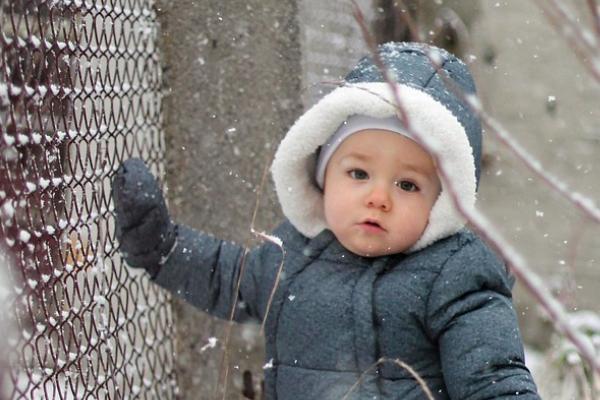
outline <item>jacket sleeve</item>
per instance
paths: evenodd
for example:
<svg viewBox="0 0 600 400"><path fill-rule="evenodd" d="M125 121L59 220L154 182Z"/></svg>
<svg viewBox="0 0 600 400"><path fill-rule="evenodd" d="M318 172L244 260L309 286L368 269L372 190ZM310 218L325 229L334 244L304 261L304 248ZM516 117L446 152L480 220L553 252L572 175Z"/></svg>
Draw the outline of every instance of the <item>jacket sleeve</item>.
<svg viewBox="0 0 600 400"><path fill-rule="evenodd" d="M500 261L480 240L476 239L467 243L448 260L433 284L427 307L427 324L431 337L437 341L440 351L440 359L445 383L451 399L456 400L511 399L528 400L539 399L532 377L524 362L524 353L515 311L511 299L511 279Z"/></svg>
<svg viewBox="0 0 600 400"><path fill-rule="evenodd" d="M179 224L176 243L167 259L152 280L156 283L194 306L219 318L229 319L235 301L235 311L233 319L238 322L244 322L251 319L261 321L272 289L274 285L278 266L277 254L281 254L275 245L268 243L247 251L243 247L192 229ZM242 276L236 297L236 291L240 275Z"/></svg>

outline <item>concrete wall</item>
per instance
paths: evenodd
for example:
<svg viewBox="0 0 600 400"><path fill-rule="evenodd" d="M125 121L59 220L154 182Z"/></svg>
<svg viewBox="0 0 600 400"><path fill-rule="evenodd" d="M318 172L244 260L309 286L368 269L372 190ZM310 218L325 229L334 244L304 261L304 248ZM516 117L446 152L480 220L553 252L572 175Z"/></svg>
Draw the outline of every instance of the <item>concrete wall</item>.
<svg viewBox="0 0 600 400"><path fill-rule="evenodd" d="M360 28L356 21L352 11L352 3L348 1L337 1L325 2L318 0L301 0L299 4L299 22L300 34L302 77L303 86L302 99L304 106L308 107L336 86L324 82L341 80L359 59L368 52L367 47L364 42ZM356 2L368 22L373 20L375 14L371 0L360 0Z"/></svg>
<svg viewBox="0 0 600 400"><path fill-rule="evenodd" d="M162 28L162 56L164 61L165 81L164 115L167 140L167 169L168 197L173 216L177 221L241 244L251 239L250 226L262 173L278 140L302 109L298 95L301 85L300 52L296 3L273 0L233 1L159 1L159 15ZM215 399L215 392L223 355L227 324L209 317L178 301L174 301L174 313L179 333L176 360L181 399ZM228 399L240 399L243 371L252 371L256 388L262 373L261 339L255 326L234 327L228 348L229 368ZM270 184L262 191L263 198L256 223L256 229L270 230L279 219L280 213ZM219 339L216 348L204 347L213 336Z"/></svg>

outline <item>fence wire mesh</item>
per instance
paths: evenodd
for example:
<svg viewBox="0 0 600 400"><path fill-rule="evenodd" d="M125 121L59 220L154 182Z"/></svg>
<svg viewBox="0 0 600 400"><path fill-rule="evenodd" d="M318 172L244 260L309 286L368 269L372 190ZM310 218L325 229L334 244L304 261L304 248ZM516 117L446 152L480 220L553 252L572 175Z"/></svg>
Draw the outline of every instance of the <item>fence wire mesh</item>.
<svg viewBox="0 0 600 400"><path fill-rule="evenodd" d="M152 0L1 0L0 8L0 240L4 255L0 269L9 281L8 292L1 292L2 317L4 364L0 366L0 398L20 399L125 398L174 398L176 393L173 362L173 326L168 297L141 275L124 267L117 251L110 195L110 179L122 160L134 156L143 157L158 176L163 174L164 139L161 130L161 85L160 62L156 46L158 27Z"/></svg>

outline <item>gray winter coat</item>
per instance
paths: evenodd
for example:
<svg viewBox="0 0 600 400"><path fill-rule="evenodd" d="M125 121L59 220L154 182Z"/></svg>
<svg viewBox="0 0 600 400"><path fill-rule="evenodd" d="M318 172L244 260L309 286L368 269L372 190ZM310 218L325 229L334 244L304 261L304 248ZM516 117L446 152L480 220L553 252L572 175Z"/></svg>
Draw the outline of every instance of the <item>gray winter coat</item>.
<svg viewBox="0 0 600 400"><path fill-rule="evenodd" d="M312 239L306 238L287 222L274 232L283 242L285 256L282 276L266 321L266 356L272 367L265 370L266 398L281 400L340 400L349 392L348 399L426 399L420 386L409 373L391 360L398 359L412 367L425 381L436 399L538 399L535 385L526 367L515 313L511 300L511 281L503 265L476 236L465 230L412 254L375 258L360 257L344 249L328 229ZM236 296L235 289L242 265L243 248L180 226L177 247L155 277L155 282L201 309L222 318L228 318ZM262 321L282 258L279 246L269 243L253 249L245 259L235 317L236 321ZM382 358L390 361L375 365Z"/></svg>

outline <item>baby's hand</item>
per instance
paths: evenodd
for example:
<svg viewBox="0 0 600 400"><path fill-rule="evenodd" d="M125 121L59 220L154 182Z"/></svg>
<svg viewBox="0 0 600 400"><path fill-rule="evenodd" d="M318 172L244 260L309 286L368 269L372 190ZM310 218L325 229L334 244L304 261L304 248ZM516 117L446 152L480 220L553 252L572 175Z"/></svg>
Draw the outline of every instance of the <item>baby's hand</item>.
<svg viewBox="0 0 600 400"><path fill-rule="evenodd" d="M156 180L142 160L138 159L129 159L124 162L114 175L112 183L112 197L115 205L116 233L122 255L130 266L138 268L144 268L153 276L157 273L163 260L171 250L176 240L176 225L171 221L162 192Z"/></svg>

